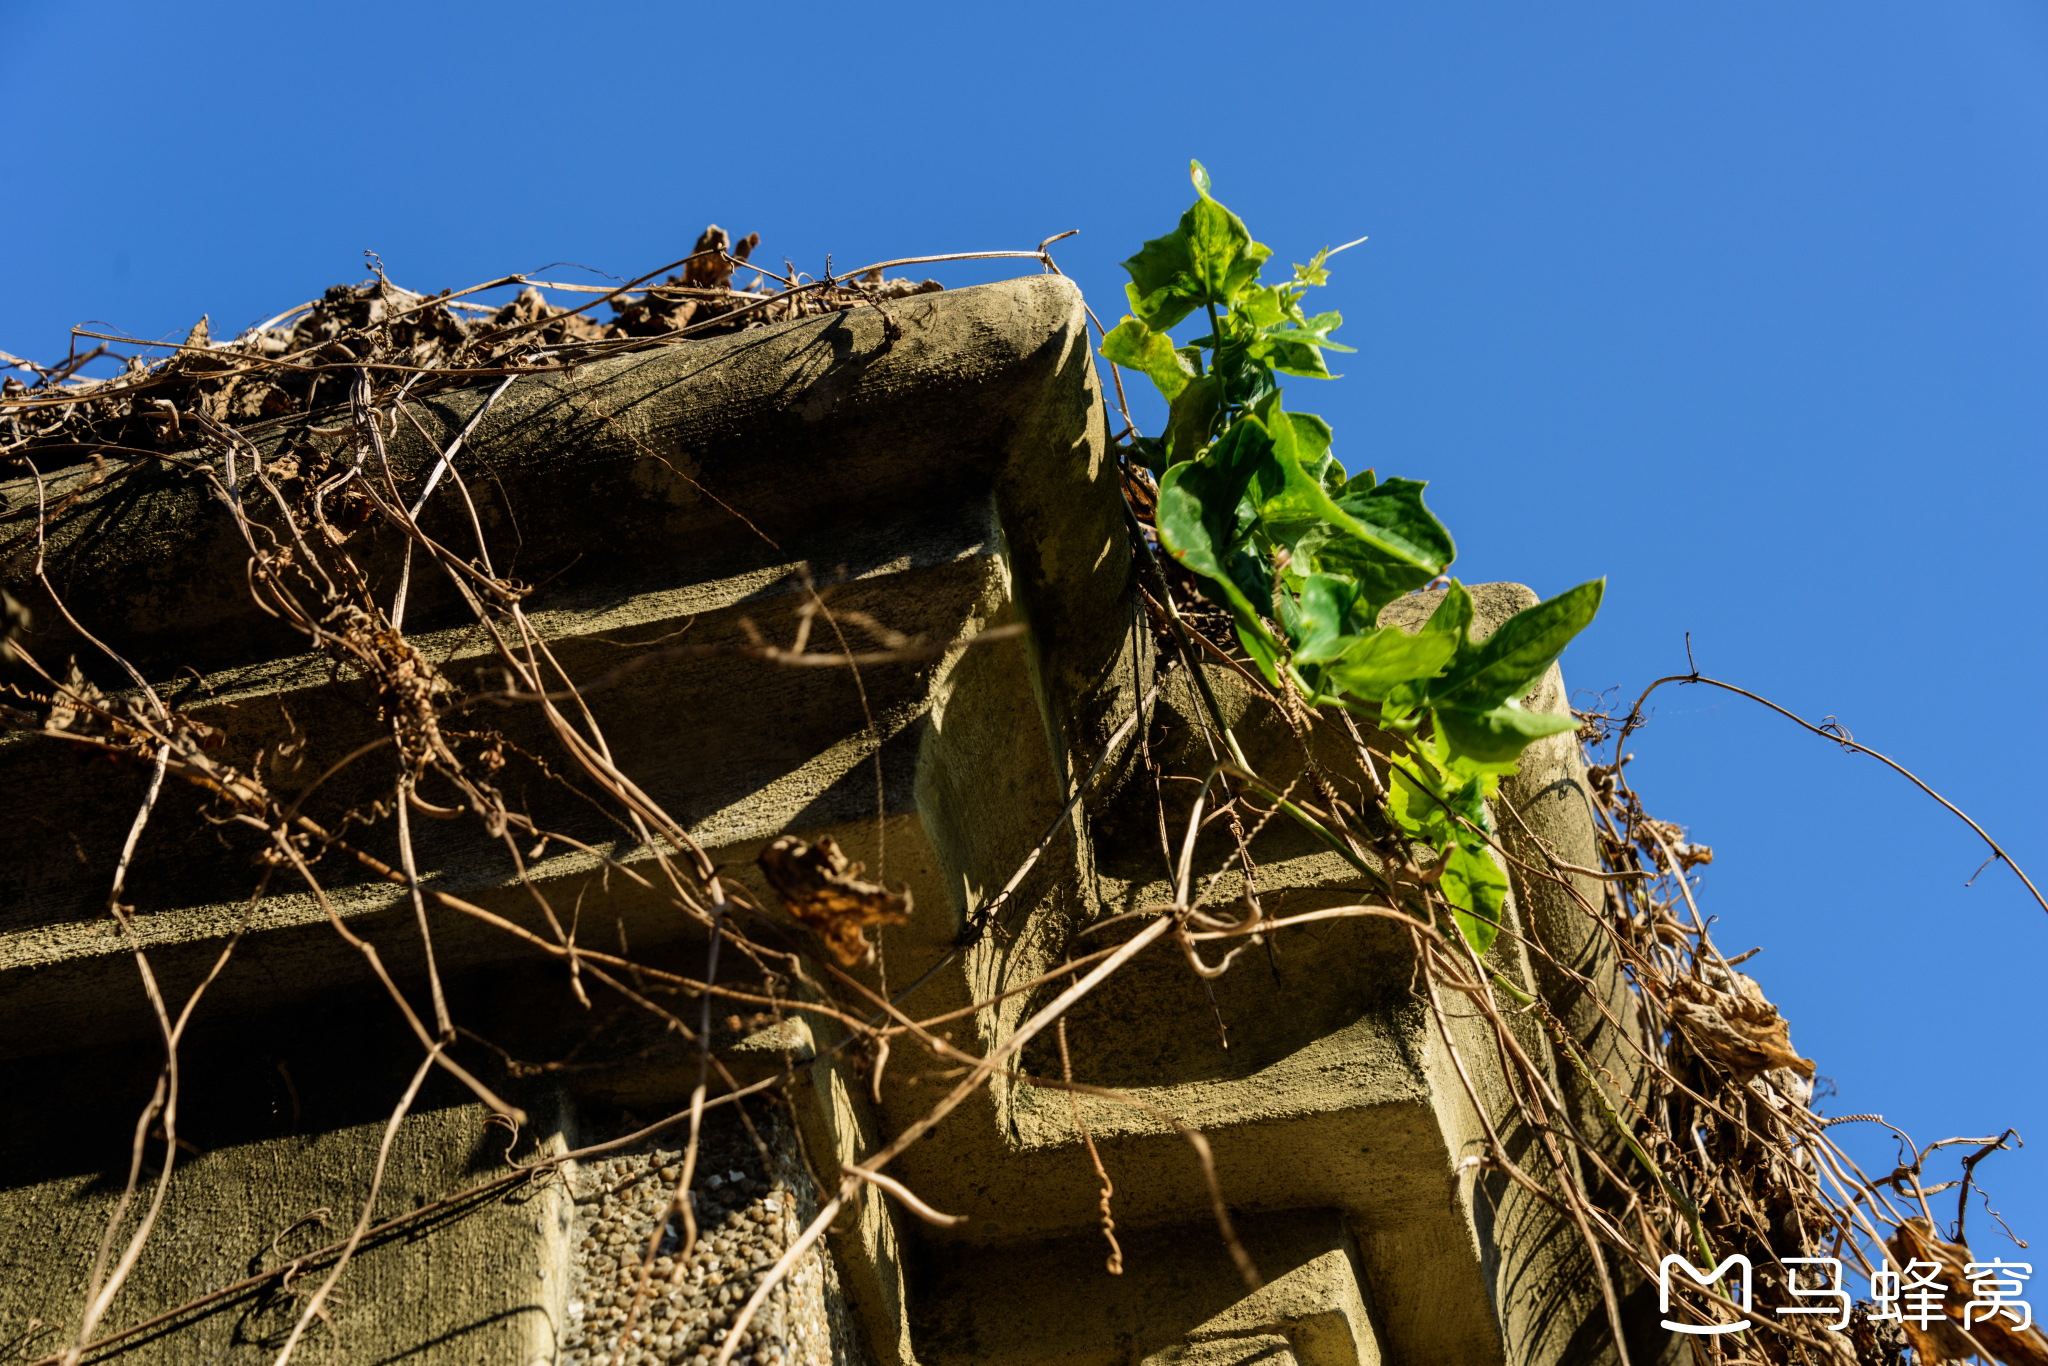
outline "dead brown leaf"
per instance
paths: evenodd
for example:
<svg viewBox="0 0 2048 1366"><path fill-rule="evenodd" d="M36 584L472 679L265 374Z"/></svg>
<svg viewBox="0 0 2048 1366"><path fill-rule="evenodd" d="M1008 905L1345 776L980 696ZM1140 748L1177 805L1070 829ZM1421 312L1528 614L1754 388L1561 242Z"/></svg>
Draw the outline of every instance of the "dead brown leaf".
<svg viewBox="0 0 2048 1366"><path fill-rule="evenodd" d="M682 283L695 287L720 289L729 288L734 271L733 261L745 262L759 242L759 234L750 234L734 247L725 230L713 223L701 234L693 249L694 258L686 265Z"/></svg>
<svg viewBox="0 0 2048 1366"><path fill-rule="evenodd" d="M2048 1366L2048 1336L2035 1324L2015 1332L2015 1320L2003 1314L1990 1318L1978 1318L1968 1326L1968 1337L1959 1329L1971 1297L1967 1267L1976 1260L1967 1245L1940 1240L1927 1218L1918 1217L1907 1220L1888 1243L1893 1257L1901 1268L1913 1260L1937 1263L1942 1269L1940 1279L1948 1288L1942 1307L1952 1323L1932 1323L1926 1331L1909 1321L1903 1325L1908 1338L1924 1363L1961 1362L1976 1354L1980 1347L2005 1366Z"/></svg>
<svg viewBox="0 0 2048 1366"><path fill-rule="evenodd" d="M1638 841L1660 871L1671 872L1671 860L1675 858L1679 872L1689 871L1698 866L1711 865L1714 857L1712 847L1687 842L1683 826L1645 816L1640 819L1638 828L1644 836Z"/></svg>
<svg viewBox="0 0 2048 1366"><path fill-rule="evenodd" d="M830 836L811 844L793 836L783 836L763 851L757 862L792 914L820 935L842 965L851 966L870 960L874 948L863 932L869 926L908 923L914 902L907 887L898 895L880 885L860 880L865 865L848 861Z"/></svg>
<svg viewBox="0 0 2048 1366"><path fill-rule="evenodd" d="M1764 996L1759 985L1744 973L1711 969L1702 979L1679 973L1668 981L1668 1006L1674 1021L1697 1051L1729 1068L1742 1083L1776 1067L1787 1067L1809 1082L1815 1076L1815 1063L1798 1055L1789 1042L1789 1024Z"/></svg>

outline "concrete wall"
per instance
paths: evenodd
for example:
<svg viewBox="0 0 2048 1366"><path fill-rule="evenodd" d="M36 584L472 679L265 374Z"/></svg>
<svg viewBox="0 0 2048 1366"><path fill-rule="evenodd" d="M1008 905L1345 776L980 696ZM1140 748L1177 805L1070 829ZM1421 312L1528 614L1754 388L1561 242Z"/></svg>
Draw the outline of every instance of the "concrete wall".
<svg viewBox="0 0 2048 1366"><path fill-rule="evenodd" d="M897 988L930 972L911 1013L961 1012L950 1037L975 1052L1002 1044L1051 988L983 1002L1052 969L1089 924L1170 900L1152 784L1126 755L1068 818L984 937L955 950L1156 680L1160 691L1140 748L1199 773L1192 680L1164 667L1141 609L1079 293L1045 276L901 302L897 340L865 309L520 379L468 441L492 534L516 538L532 616L572 675L599 676L650 642L785 636L813 581L834 581L833 610L937 641L1022 622L1026 637L849 675L724 658L663 660L590 700L626 771L767 906L777 904L751 861L778 834L830 835L916 903L864 980ZM890 1168L925 1200L967 1222L937 1230L868 1191L796 1277L746 1354L760 1361L1019 1362L1581 1363L1614 1359L1575 1232L1523 1192L1472 1172L1483 1129L1412 981L1405 937L1357 920L1282 934L1207 987L1168 951L1140 958L1070 1016L1073 1074L1141 1103L1060 1094L1001 1076ZM124 1329L339 1235L359 1207L384 1120L420 1053L309 895L281 885L250 913L249 846L204 824L196 795L168 794L129 879L152 966L177 1001L242 933L183 1050L182 1158L156 1239L101 1331ZM161 1060L129 948L98 912L141 777L35 737L0 738L0 1084L30 1122L7 1126L0 1189L0 1339L51 1351L68 1341L101 1225L125 1178L130 1128ZM190 477L148 470L86 491L52 529L54 574L74 612L227 736L224 753L290 791L377 731L363 680L333 674L246 602L245 549ZM535 1184L515 1184L366 1248L302 1361L595 1361L613 1331L623 1249L654 1232L650 1192L681 1146L674 1131ZM649 1317L627 1359L693 1360L848 1163L903 1130L940 1094L940 1068L900 1039L885 1084L827 1028L732 1017L718 1037L740 1081L798 1068L783 1097L718 1112L697 1194L723 1231ZM433 934L457 1019L504 1053L463 1042L457 1056L530 1112L516 1160L630 1132L688 1103L696 1054L612 997L586 1013L560 973L502 934L441 912ZM438 1075L400 1129L379 1215L436 1200L507 1169L504 1130ZM584 852L555 846L530 862L532 878L592 934L656 965L700 962L702 936ZM307 1285L259 1285L125 1344L123 1361L267 1361ZM422 881L544 931L502 848L453 823L421 831ZM1342 905L1360 886L1355 872L1286 825L1252 840L1268 909ZM1590 866L1576 751L1563 740L1538 750L1509 789L1537 836ZM337 909L414 991L425 970L404 889L334 869ZM1568 905L1519 886L1510 922L1601 982L1601 1003L1628 1021L1628 991ZM416 576L408 629L459 683L490 662L451 594ZM1302 767L1294 742L1225 668L1207 672L1260 770L1285 782ZM632 867L648 850L530 773L534 816ZM1201 1129L1263 1289L1250 1293L1220 1242L1194 1151L1158 1111ZM482 402L482 390L432 398L426 432L394 435L393 462L416 472ZM1497 1123L1510 1108L1490 1041L1467 1019L1452 1032ZM1125 1274L1109 1276L1086 1126L1112 1179ZM31 648L121 683L51 612ZM1594 1003L1568 1002L1567 1026L1623 1073L1626 1058ZM397 545L368 528L354 544L381 598L397 574ZM1557 986L1503 935L1495 964L1526 986ZM1487 629L1530 599L1525 588L1474 590ZM492 716L522 753L546 748L530 712ZM318 798L339 809L376 792L369 771ZM1025 1071L1059 1075L1050 1034L1024 1052ZM1365 777L1333 746L1318 759L1342 783ZM423 525L454 540L463 529L437 508ZM1520 1042L1550 1068L1547 1039L1530 1028ZM1213 899L1235 899L1242 874L1225 870ZM1554 672L1531 705L1564 705ZM503 1059L573 1061L537 1074ZM256 433L273 454L304 435ZM1204 873L1228 846L1204 839ZM321 1234L293 1221L329 1209Z"/></svg>

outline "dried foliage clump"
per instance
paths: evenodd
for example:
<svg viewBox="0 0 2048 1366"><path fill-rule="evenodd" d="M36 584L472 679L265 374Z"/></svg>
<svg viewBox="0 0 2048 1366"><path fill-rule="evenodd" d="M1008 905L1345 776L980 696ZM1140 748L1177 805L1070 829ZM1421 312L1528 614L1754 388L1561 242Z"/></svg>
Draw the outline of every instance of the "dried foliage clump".
<svg viewBox="0 0 2048 1366"><path fill-rule="evenodd" d="M886 281L887 262L852 277L774 276L713 228L691 256L565 310L534 289L485 312L462 302L488 286L528 286L523 276L428 298L376 281L335 290L225 344L196 329L171 358L101 381L78 380L79 355L0 398L0 451L40 477L54 464L96 459L103 479L160 461L185 469L233 522L247 552L249 591L317 657L375 684L381 736L344 763L378 771L375 798L324 824L264 766L229 763L219 736L124 662L132 687L115 696L87 683L74 661L38 658L17 638L9 649L37 681L0 706L0 724L149 775L122 857L108 872L106 910L131 950L164 1039L164 1067L135 1135L137 1159L92 1271L84 1309L48 1366L184 1321L283 1273L266 1271L146 1322L102 1331L179 1167L177 1054L185 1028L241 939L224 939L214 971L181 1001L161 994L125 891L130 857L171 781L206 795L204 819L261 846L247 913L281 885L308 892L378 980L419 1049L418 1070L388 1118L387 1137L404 1122L429 1071L439 1068L513 1126L526 1117L455 1056L461 1028L435 975L432 924L461 916L564 968L568 992L624 1003L694 1049L697 1081L687 1107L612 1142L545 1157L425 1208L374 1224L381 1164L346 1236L291 1263L303 1303L278 1362L291 1358L365 1243L446 1208L680 1131L686 1141L654 1204L611 1360L624 1360L642 1308L658 1297L656 1261L684 1267L699 1235L689 1197L707 1110L775 1104L796 1069L742 1086L716 1046L734 1028L809 1016L837 1050L870 1059L877 1089L892 1044L928 1053L944 1093L896 1137L820 1180L818 1209L749 1289L714 1360L748 1350L751 1320L851 1201L872 1185L921 1219L950 1224L886 1168L995 1077L1052 1090L1125 1099L1082 1078L1031 1075L1021 1057L1041 1034L1066 1047L1067 1012L1143 953L1170 955L1200 985L1241 967L1243 951L1307 921L1374 917L1407 939L1416 967L1411 988L1456 1058L1453 1011L1483 1017L1516 1111L1468 1161L1554 1210L1582 1237L1623 1360L1621 1299L1673 1254L1709 1266L1743 1252L1780 1303L1791 1256L1838 1257L1870 1274L1884 1255L1965 1260L1959 1207L1952 1245L1937 1237L1921 1169L1937 1143L1873 1180L1831 1140L1786 1021L1711 940L1693 880L1712 853L1645 813L1618 754L1644 715L1582 714L1602 850L1597 871L1524 855L1485 832L1518 881L1562 888L1619 959L1637 1019L1608 1019L1626 1053L1619 1075L1460 935L1430 866L1307 760L1312 731L1354 747L1361 775L1385 773L1383 740L1256 682L1224 618L1199 610L1183 577L1156 556L1150 476L1125 469L1132 544L1160 646L1200 689L1215 668L1241 675L1302 746L1301 772L1257 774L1216 709L1199 718L1214 766L1172 778L1197 796L1158 813L1173 894L1113 948L1083 944L1000 1045L977 1055L911 1012L916 984L884 999L843 972L910 911L908 898L870 881L829 841L779 840L762 861L784 907L758 905L628 773L524 606L524 588L494 571L490 543L448 547L421 533L415 514L426 496L471 497L452 446L428 475L402 481L381 445L410 402L431 389L563 368L593 357L837 308L876 307L932 286ZM701 969L683 972L577 938L575 908L555 905L526 869L532 850L573 847L695 926L708 945ZM401 604L374 596L349 547L361 520L400 534L422 572L446 576L493 647L503 684L487 698L448 675L406 635ZM541 771L590 795L651 859L630 862L530 816L503 776L525 757L478 717L480 700L538 714L550 741ZM1288 916L1260 903L1252 843L1267 822L1314 822L1374 888L1354 904ZM419 818L457 823L531 889L549 928L540 934L419 877L412 829ZM368 872L416 909L432 1009L422 1012L330 898L337 869ZM1847 1334L1764 1313L1720 1361L1891 1364L1902 1339L1865 1309ZM266 462L239 427L326 408L355 459L317 468ZM1596 1104L1604 1127L1588 1132L1517 1038L1533 1018ZM70 614L43 565L41 502L14 550L41 600L5 609ZM1249 1285L1258 1285L1199 1133L1163 1114L1190 1141L1209 1179L1219 1231ZM790 651L756 646L752 657L847 670L875 658L807 651L809 611ZM1726 1290L1682 1286L1670 1313L1706 1324L1737 1308ZM1979 1335L1970 1346L2013 1364L2048 1361L2025 1334ZM1248 889L1228 901L1212 896L1219 846ZM1146 728L1134 713L1113 734L1095 773ZM1977 1140L1958 1196L1965 1209L1993 1140ZM1548 961L1546 946L1507 927L1501 941ZM371 832L395 837L396 863L374 854ZM1103 1176L1103 1229L1116 1249L1107 1175ZM1009 886L1068 828L1051 829ZM678 1248L661 1243L670 1216L684 1228ZM1500 1135L1515 1126L1535 1140L1512 1149ZM999 896L966 936L990 929ZM736 290L741 267L763 277Z"/></svg>
<svg viewBox="0 0 2048 1366"><path fill-rule="evenodd" d="M1964 1277L1968 1249L1947 1244L1954 1266L1943 1311L1956 1322L1927 1331L1869 1298L1872 1276L1924 1256L1934 1219L1929 1196L1956 1192L1954 1235L1960 1241L1979 1163L2015 1136L1947 1139L1922 1147L1874 1114L1825 1118L1813 1111L1815 1064L1793 1048L1787 1022L1757 984L1716 946L1698 907L1690 870L1713 862L1711 849L1685 842L1683 828L1649 817L1626 776L1625 742L1644 724L1649 693L1666 683L1724 685L1695 673L1658 681L1623 719L1598 711L1580 711L1604 870L1610 874L1602 916L1620 946L1645 1024L1641 1037L1650 1096L1635 1106L1628 1147L1639 1163L1625 1177L1642 1233L1639 1267L1652 1277L1663 1257L1676 1254L1706 1268L1735 1253L1752 1259L1758 1305L1832 1304L1794 1298L1789 1287L1815 1288L1815 1268L1788 1266L1793 1258L1834 1258L1848 1264L1841 1284L1856 1301L1846 1332L1834 1333L1767 1312L1748 1315L1762 1331L1742 1335L1740 1354L1723 1360L1891 1365L1910 1344L1924 1363L1982 1357L2014 1366L2048 1363L2039 1331L2011 1332L1982 1317L1967 1335L1960 1326L1976 1275ZM1832 1124L1882 1124L1897 1136L1902 1158L1894 1170L1872 1179L1828 1134ZM1707 1296L1675 1274L1673 1281L1701 1299L1682 1319L1717 1324L1737 1317L1732 1280ZM1923 1184L1924 1166L1934 1153L1958 1145L1975 1149L1958 1183ZM1818 734L1846 742L1833 730L1807 726Z"/></svg>
<svg viewBox="0 0 2048 1366"><path fill-rule="evenodd" d="M851 276L814 280L787 266L785 275L750 260L760 238L753 233L735 244L716 224L703 232L689 258L614 287L535 281L524 275L505 276L463 290L424 295L394 285L373 256L374 278L357 285L338 285L233 337L215 341L205 316L175 345L84 328L74 330L72 351L61 364L41 365L0 351L0 364L31 375L0 380L0 456L29 456L44 471L101 454L175 453L203 442L210 427L233 428L347 402L351 386L363 375L417 396L487 377L554 369L639 347L725 333L939 290L934 280L884 279L881 266ZM88 379L80 371L123 346L138 347L115 377ZM473 303L471 295L517 286L518 296L502 306ZM575 306L550 304L542 289L592 296ZM744 287L733 283L743 269L753 273Z"/></svg>

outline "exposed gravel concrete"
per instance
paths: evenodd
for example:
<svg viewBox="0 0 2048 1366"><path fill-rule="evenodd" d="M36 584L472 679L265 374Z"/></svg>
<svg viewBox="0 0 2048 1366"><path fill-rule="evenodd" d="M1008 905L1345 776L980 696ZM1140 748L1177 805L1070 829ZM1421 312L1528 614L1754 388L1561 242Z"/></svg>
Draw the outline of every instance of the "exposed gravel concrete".
<svg viewBox="0 0 2048 1366"><path fill-rule="evenodd" d="M622 1360L627 1365L706 1361L715 1354L752 1290L817 1210L816 1189L787 1126L769 1115L755 1121L770 1161L738 1122L715 1111L706 1126L692 1188L700 1234L693 1250L679 1259L684 1230L678 1217L663 1229L644 1301ZM575 1210L564 1366L596 1366L612 1361L634 1297L645 1250L680 1175L684 1153L680 1137L667 1135L641 1149L578 1166L571 1183ZM749 1326L734 1361L755 1366L866 1366L830 1254L820 1245L806 1255Z"/></svg>

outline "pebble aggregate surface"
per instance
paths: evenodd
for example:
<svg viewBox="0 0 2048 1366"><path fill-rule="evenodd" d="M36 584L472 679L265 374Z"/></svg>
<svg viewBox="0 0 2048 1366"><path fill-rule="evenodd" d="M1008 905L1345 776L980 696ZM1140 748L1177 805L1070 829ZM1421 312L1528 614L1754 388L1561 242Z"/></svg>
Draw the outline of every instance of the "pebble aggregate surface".
<svg viewBox="0 0 2048 1366"><path fill-rule="evenodd" d="M691 1189L699 1232L697 1244L684 1257L682 1219L670 1219L662 1231L646 1292L621 1359L625 1364L710 1362L759 1281L816 1212L816 1189L786 1128L770 1116L759 1126L772 1160L766 1165L756 1144L738 1124L707 1122ZM577 1166L569 1186L575 1204L563 1366L600 1366L613 1360L626 1325L649 1239L669 1204L684 1161L682 1139L666 1134L639 1151L616 1154ZM748 1327L732 1360L747 1366L866 1366L830 1255L821 1243L805 1255L769 1297Z"/></svg>

